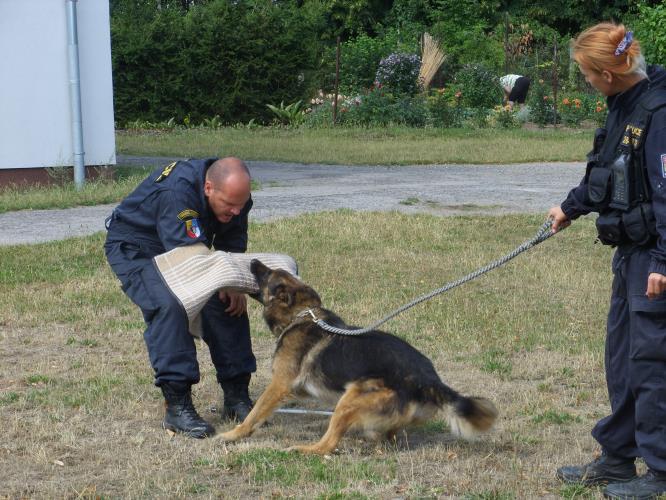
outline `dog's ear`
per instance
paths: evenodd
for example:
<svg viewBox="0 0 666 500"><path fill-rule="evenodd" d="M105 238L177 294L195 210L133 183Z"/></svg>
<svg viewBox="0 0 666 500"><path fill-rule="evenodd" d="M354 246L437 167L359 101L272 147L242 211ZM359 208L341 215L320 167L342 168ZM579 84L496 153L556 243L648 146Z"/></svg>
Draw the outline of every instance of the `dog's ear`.
<svg viewBox="0 0 666 500"><path fill-rule="evenodd" d="M262 279L264 276L272 270L266 266L260 261L257 259L252 259L250 263L250 272L258 279Z"/></svg>

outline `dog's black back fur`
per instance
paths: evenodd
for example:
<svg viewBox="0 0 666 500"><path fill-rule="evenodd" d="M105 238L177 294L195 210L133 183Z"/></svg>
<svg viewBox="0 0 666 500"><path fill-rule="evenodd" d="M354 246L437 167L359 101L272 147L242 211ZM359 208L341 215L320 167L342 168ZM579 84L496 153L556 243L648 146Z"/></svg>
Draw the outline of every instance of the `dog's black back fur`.
<svg viewBox="0 0 666 500"><path fill-rule="evenodd" d="M329 337L328 345L318 354L318 364L329 389L338 392L343 392L349 382L370 379L382 379L386 386L397 392L401 406L411 401L434 404L438 406L455 401L459 397L458 393L442 382L430 360L407 342L391 334L381 331L374 331L356 336L348 336L329 333L313 323L307 329L307 343L313 345L325 337ZM320 309L325 321L329 324L348 329L356 328L344 323L339 317L329 310Z"/></svg>

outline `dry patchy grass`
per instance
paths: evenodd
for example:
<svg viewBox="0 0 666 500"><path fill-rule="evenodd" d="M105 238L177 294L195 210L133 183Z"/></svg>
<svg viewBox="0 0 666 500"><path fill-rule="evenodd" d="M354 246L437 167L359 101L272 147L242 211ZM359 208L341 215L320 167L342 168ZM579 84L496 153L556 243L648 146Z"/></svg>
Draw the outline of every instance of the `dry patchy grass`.
<svg viewBox="0 0 666 500"><path fill-rule="evenodd" d="M553 478L556 466L588 459L596 447L588 432L595 421L608 411L602 364L604 318L610 282L609 249L593 244L594 234L592 221L584 220L494 272L408 312L387 324L386 329L401 335L431 357L443 379L462 392L490 397L502 411L496 430L473 443L453 439L440 419L402 434L395 443L371 443L351 434L342 441L340 454L327 458L305 457L279 451L291 444L316 441L326 428L326 417L277 415L251 439L230 445L169 436L160 429L162 398L153 383L142 338L141 315L122 294L102 257L102 235L49 244L0 248L0 420L4 431L0 446L0 496L16 497L295 498L428 498L447 497L485 499L600 496L599 491L563 487ZM320 292L325 304L352 322L366 325L408 300L460 276L509 251L533 234L541 221L531 216L439 218L425 215L361 214L344 211L299 217L251 227L251 251L281 251L297 258L304 278ZM258 305L251 304L251 318L258 369L250 388L255 398L267 384L273 343L260 319ZM207 349L199 349L203 380L195 389L195 400L202 414L224 429L213 409L220 397Z"/></svg>

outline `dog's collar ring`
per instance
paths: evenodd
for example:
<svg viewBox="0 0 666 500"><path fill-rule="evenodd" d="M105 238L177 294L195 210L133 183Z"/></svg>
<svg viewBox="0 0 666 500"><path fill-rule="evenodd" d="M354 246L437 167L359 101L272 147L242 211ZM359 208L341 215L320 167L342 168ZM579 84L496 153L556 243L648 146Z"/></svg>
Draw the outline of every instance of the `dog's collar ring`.
<svg viewBox="0 0 666 500"><path fill-rule="evenodd" d="M312 319L315 322L319 321L311 307L307 309L302 311L296 315L297 320L298 319L303 318L309 315Z"/></svg>

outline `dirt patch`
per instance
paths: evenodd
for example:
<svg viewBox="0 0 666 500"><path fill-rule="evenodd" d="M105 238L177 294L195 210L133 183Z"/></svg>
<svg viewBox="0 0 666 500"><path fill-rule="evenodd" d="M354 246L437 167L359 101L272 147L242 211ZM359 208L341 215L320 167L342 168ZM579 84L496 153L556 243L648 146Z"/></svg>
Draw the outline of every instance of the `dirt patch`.
<svg viewBox="0 0 666 500"><path fill-rule="evenodd" d="M470 494L526 498L560 496L562 486L553 478L556 466L588 460L596 446L588 433L594 422L608 410L600 359L589 356L571 356L540 350L513 354L508 360L513 368L508 376L479 370L468 358L468 353L441 352L432 359L444 381L463 393L486 396L494 400L502 413L496 429L476 442L454 440L441 420L402 433L396 442L369 442L353 434L342 440L339 454L326 459L295 456L277 451L294 444L317 441L327 426L327 417L307 415L277 415L250 439L231 445L168 436L160 427L162 401L158 390L153 387L141 333L105 339L94 348L66 342L72 333L63 325L47 329L0 330L0 412L4 436L0 448L0 497L132 497L265 498L269 497L324 498L333 494L384 498L453 497ZM221 398L206 347L199 354L203 379L195 390L195 401L202 414L220 429L228 428L213 411ZM250 386L255 399L268 382L274 339L262 336L253 339L259 369ZM313 408L322 407L312 402L298 405Z"/></svg>

